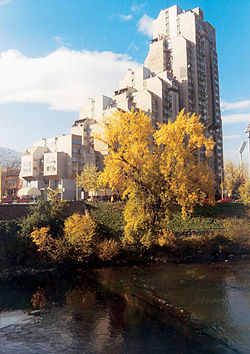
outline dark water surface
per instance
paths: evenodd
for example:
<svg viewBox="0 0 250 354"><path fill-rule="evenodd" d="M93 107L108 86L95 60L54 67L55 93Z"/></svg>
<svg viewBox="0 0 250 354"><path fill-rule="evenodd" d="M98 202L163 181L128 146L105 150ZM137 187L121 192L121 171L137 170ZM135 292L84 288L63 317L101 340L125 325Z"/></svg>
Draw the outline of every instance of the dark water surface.
<svg viewBox="0 0 250 354"><path fill-rule="evenodd" d="M47 274L35 279L23 278L11 283L0 281L0 353L15 353L19 354L40 353L187 353L250 353L250 260L243 259L226 263L208 264L154 264L146 266L122 267L114 267L82 271L70 277L62 275L56 278ZM38 308L42 311L32 315L28 313Z"/></svg>

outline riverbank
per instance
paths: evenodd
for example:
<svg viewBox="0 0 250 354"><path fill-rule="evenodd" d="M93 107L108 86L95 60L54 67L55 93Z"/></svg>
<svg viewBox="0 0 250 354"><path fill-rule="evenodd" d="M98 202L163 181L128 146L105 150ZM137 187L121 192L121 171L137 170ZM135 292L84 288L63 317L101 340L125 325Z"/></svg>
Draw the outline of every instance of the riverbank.
<svg viewBox="0 0 250 354"><path fill-rule="evenodd" d="M41 214L37 212L28 218L29 228L23 220L26 236L22 236L22 224L17 221L0 222L0 272L8 277L12 274L27 272L31 273L64 266L74 269L80 268L85 269L112 265L116 266L142 264L150 262L189 263L202 263L220 261L225 261L250 254L249 225L249 209L238 203L217 203L215 207L207 206L196 208L193 216L188 218L184 222L181 216L177 211L167 226L169 231L161 236L158 243L146 248L137 244L128 246L124 246L121 241L124 229L123 208L123 203L87 203L86 206L89 213L96 225L96 233L92 242L91 255L82 260L63 258L59 260L49 258L46 254L39 252L28 236L31 229L33 220L41 221ZM63 218L61 222L63 226Z"/></svg>
<svg viewBox="0 0 250 354"><path fill-rule="evenodd" d="M3 267L1 268L0 281L5 281L9 282L16 281L19 279L26 279L30 281L36 278L40 279L54 276L55 278L62 277L69 279L73 276L77 276L78 272L84 271L113 267L121 268L125 267L148 266L155 264L220 264L233 262L241 260L246 260L250 261L250 251L249 253L239 254L219 254L212 256L196 254L179 258L169 256L161 254L147 257L140 257L136 259L119 260L110 262L97 262L89 264L69 264L62 264L52 267L46 266L34 268L21 266Z"/></svg>

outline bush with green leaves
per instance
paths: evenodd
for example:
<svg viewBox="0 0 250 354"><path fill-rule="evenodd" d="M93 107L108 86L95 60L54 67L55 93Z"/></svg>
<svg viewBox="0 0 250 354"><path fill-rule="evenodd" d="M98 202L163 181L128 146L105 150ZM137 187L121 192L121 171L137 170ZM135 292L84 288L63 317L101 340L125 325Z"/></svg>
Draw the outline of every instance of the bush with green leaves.
<svg viewBox="0 0 250 354"><path fill-rule="evenodd" d="M63 207L65 202L61 201L58 196L58 192L54 192L51 196L49 201L40 200L37 204L30 207L30 211L27 217L24 218L21 223L21 233L23 237L29 238L34 229L39 229L42 227L50 227L50 232L52 236L56 238L63 233L64 222L65 216L63 212Z"/></svg>
<svg viewBox="0 0 250 354"><path fill-rule="evenodd" d="M30 239L23 239L20 235L21 228L20 224L16 221L0 221L0 264L5 266L9 264L15 264L23 262L27 257L31 255L32 251L31 252L32 245Z"/></svg>

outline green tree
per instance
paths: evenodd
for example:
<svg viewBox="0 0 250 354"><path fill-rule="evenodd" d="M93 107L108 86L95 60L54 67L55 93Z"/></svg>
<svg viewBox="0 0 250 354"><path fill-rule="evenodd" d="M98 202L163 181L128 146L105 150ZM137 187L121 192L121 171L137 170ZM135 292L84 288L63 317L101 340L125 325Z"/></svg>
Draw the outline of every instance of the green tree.
<svg viewBox="0 0 250 354"><path fill-rule="evenodd" d="M62 234L63 230L65 216L63 211L64 201L61 201L60 194L58 190L54 191L50 190L49 193L49 201L40 200L37 204L30 207L30 211L27 217L24 218L21 223L21 233L23 237L29 238L34 229L39 229L42 227L50 227L51 234L55 239L58 235Z"/></svg>

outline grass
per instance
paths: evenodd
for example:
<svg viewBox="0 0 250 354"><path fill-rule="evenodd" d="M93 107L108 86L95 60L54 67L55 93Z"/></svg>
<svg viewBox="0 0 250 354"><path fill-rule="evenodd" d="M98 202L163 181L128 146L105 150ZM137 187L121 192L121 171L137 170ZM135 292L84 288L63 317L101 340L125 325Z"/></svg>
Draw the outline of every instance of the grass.
<svg viewBox="0 0 250 354"><path fill-rule="evenodd" d="M235 217L242 219L243 218L248 218L250 209L247 207L242 204L244 203L224 202L219 203L219 202L213 207L209 205L204 205L203 207L199 206L197 207L196 208L194 212L193 217L197 216L208 217L215 219L222 220L220 219Z"/></svg>
<svg viewBox="0 0 250 354"><path fill-rule="evenodd" d="M207 231L202 234L191 234L189 237L182 234L178 236L176 234L172 233L167 234L162 249L158 245L158 250L167 255L178 258L184 258L190 256L192 257L197 256L214 256L234 254L239 255L250 252L249 223L244 219L235 218L224 219L222 222L223 229L213 231L215 232Z"/></svg>
<svg viewBox="0 0 250 354"><path fill-rule="evenodd" d="M124 228L124 223L123 212L124 204L122 203L92 202L86 202L86 206L92 218L96 221L97 225L97 232L102 238L119 240L123 234Z"/></svg>
<svg viewBox="0 0 250 354"><path fill-rule="evenodd" d="M242 219L247 219L249 216L249 208L245 207L242 203L217 203L214 207L207 205L196 207L193 215L183 220L180 211L176 211L173 215L171 220L168 225L168 229L175 231L185 231L196 230L200 231L205 230L224 229L223 223L224 219L229 219L233 218ZM105 238L113 238L117 240L123 235L124 222L123 215L124 204L122 203L90 202L86 204L88 210L97 223L97 231Z"/></svg>

